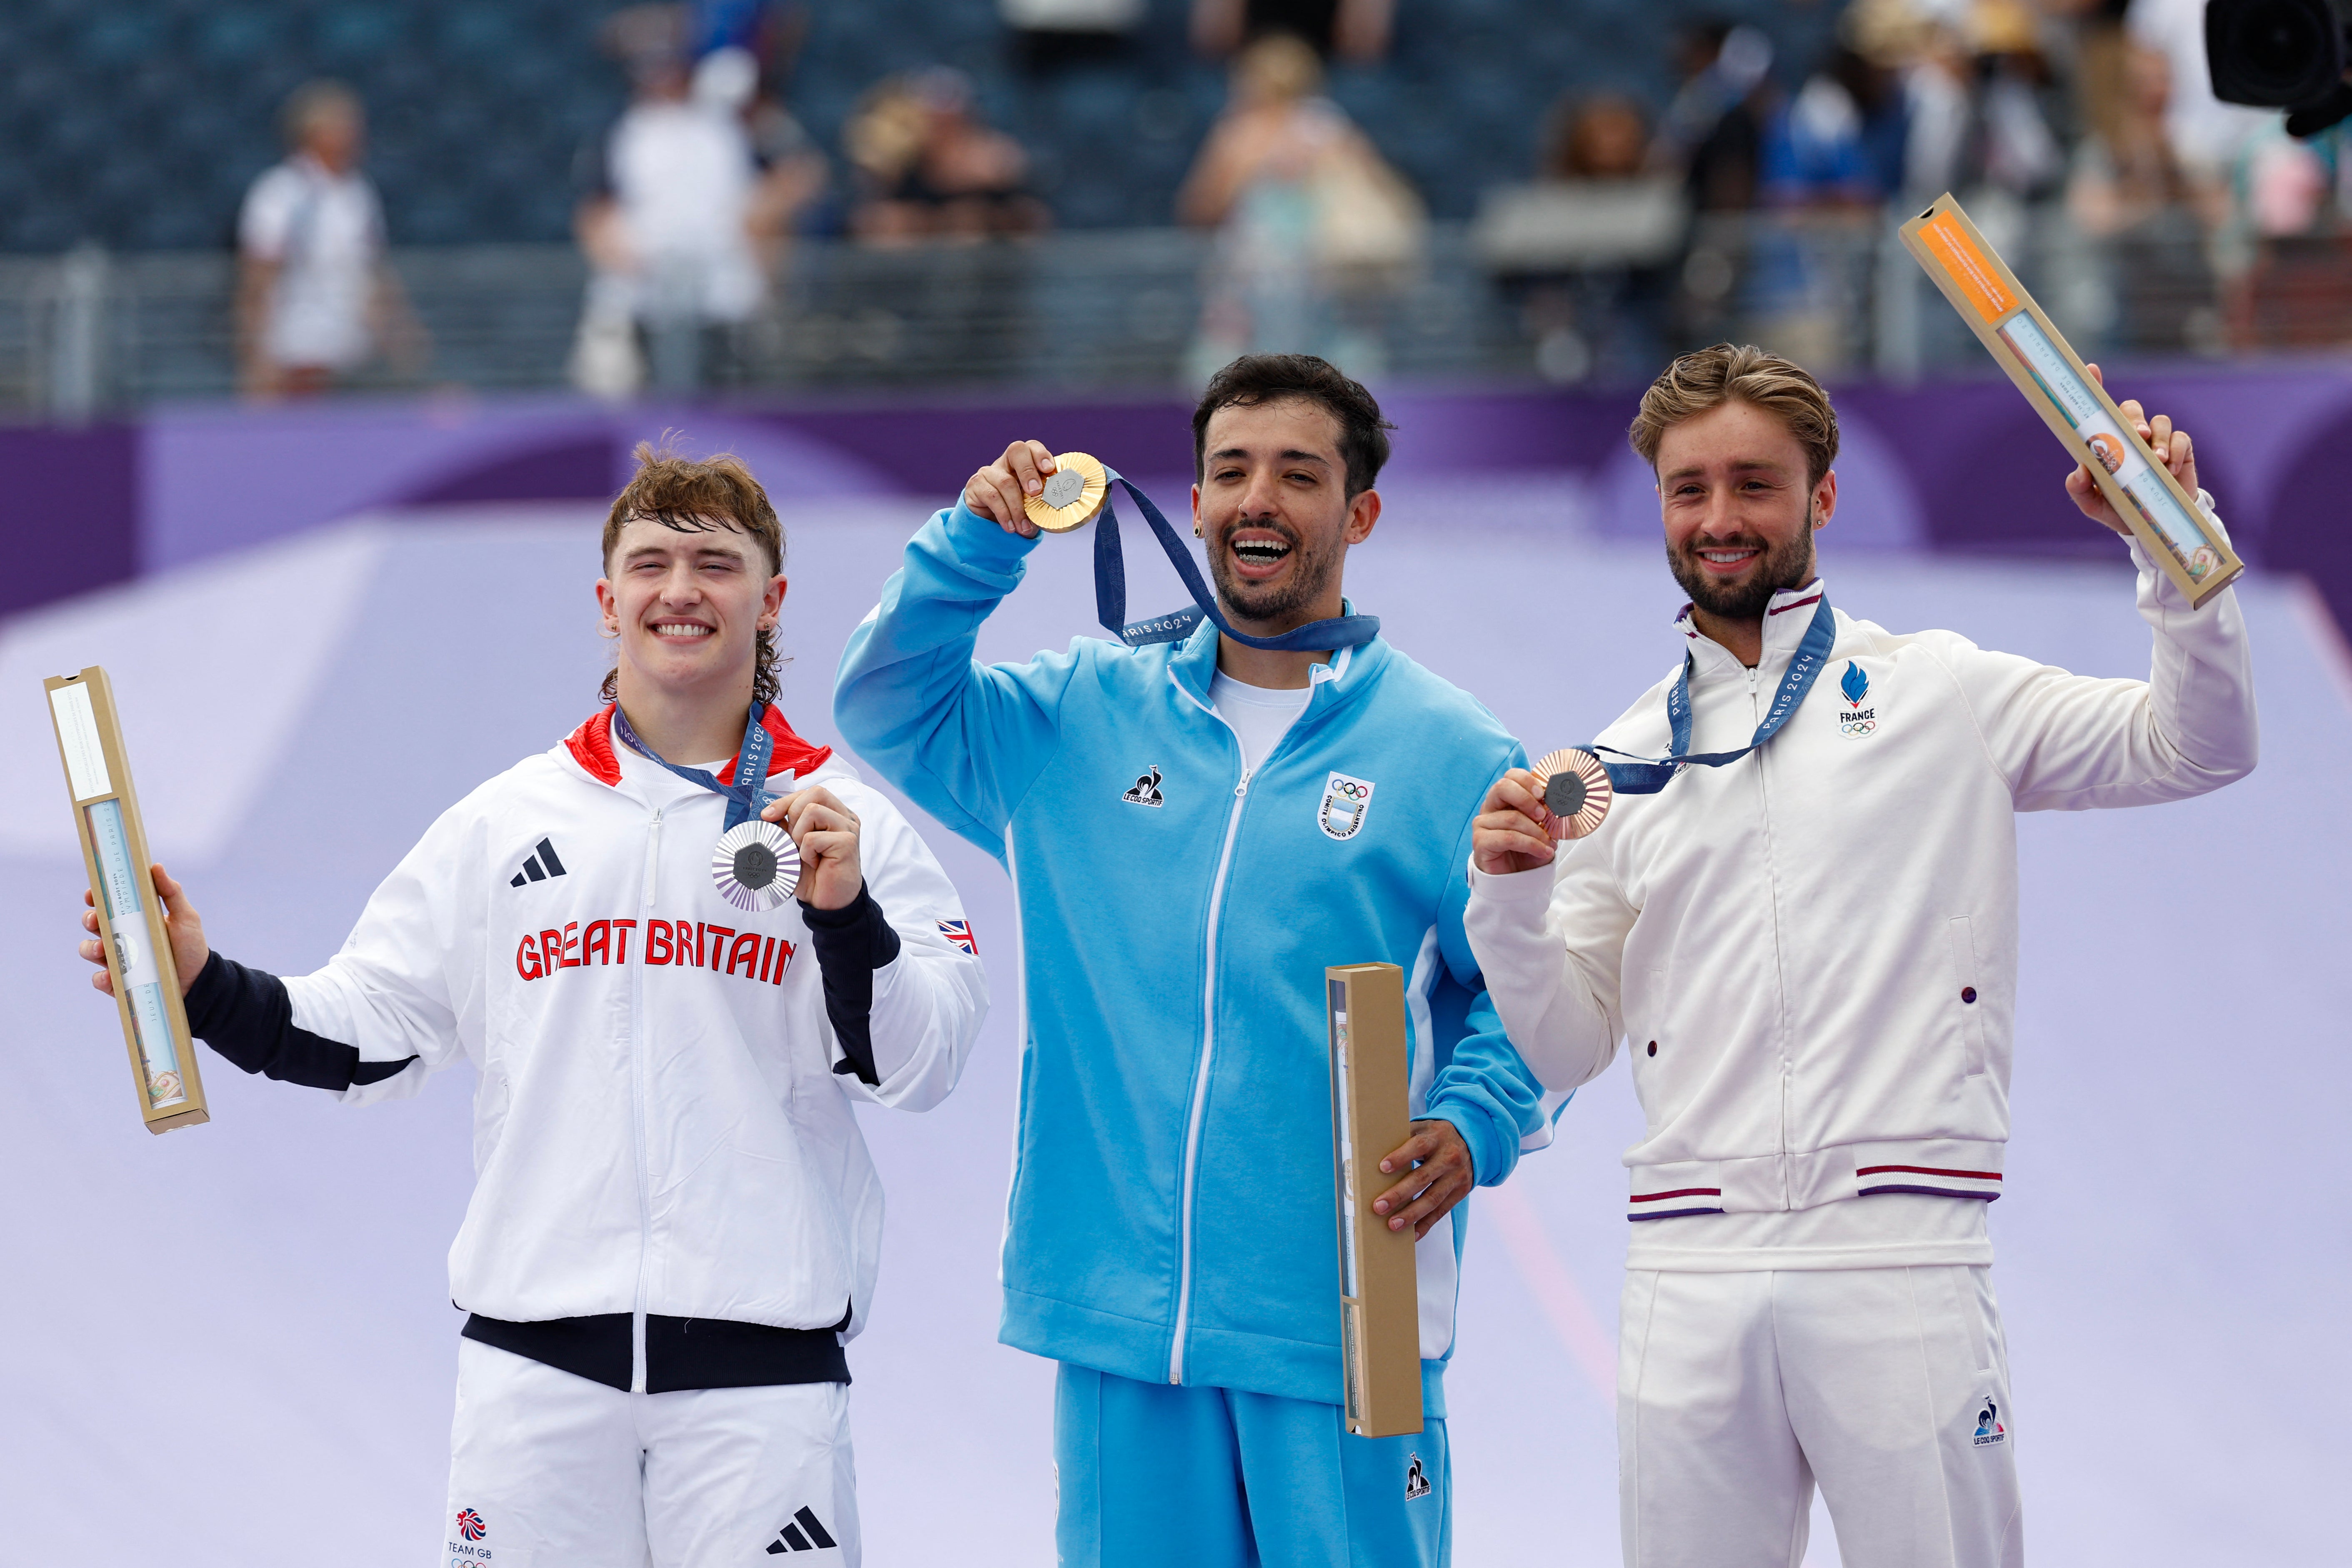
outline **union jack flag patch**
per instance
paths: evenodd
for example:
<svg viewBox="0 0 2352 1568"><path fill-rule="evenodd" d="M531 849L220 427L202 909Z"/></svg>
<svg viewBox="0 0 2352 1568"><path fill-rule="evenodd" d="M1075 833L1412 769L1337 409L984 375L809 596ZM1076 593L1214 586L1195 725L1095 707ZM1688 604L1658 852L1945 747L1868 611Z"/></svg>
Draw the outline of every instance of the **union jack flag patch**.
<svg viewBox="0 0 2352 1568"><path fill-rule="evenodd" d="M969 921L942 921L936 922L942 935L953 945L967 953L977 957L976 942Z"/></svg>

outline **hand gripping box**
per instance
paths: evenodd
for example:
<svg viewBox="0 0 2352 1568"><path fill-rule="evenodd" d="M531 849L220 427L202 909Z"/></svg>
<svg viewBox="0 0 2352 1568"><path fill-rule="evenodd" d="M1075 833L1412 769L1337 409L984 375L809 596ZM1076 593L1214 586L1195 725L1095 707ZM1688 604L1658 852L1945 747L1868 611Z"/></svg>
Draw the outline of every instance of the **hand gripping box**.
<svg viewBox="0 0 2352 1568"><path fill-rule="evenodd" d="M148 849L110 684L102 667L90 667L73 676L44 680L100 921L100 938L114 991L144 1124L152 1133L205 1121L208 1114L161 904L152 884Z"/></svg>
<svg viewBox="0 0 2352 1568"><path fill-rule="evenodd" d="M2243 564L2193 497L2151 453L2109 396L1948 193L1900 227L1902 241L2070 452L2084 465L2117 513L2193 605L2200 605L2233 582Z"/></svg>
<svg viewBox="0 0 2352 1568"><path fill-rule="evenodd" d="M1419 1432L1423 1421L1413 1231L1394 1231L1370 1205L1402 1175L1380 1172L1379 1160L1412 1136L1408 1107L1409 1040L1401 967L1387 963L1364 963L1326 969L1340 1278L1346 1425L1349 1432L1372 1437Z"/></svg>

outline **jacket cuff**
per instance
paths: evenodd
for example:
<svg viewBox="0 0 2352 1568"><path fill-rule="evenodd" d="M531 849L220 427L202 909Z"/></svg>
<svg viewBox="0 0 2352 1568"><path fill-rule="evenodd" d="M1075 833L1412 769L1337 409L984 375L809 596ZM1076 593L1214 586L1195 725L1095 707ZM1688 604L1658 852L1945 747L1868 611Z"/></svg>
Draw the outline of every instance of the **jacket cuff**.
<svg viewBox="0 0 2352 1568"><path fill-rule="evenodd" d="M1557 879L1558 863L1557 853L1554 861L1525 871L1497 874L1480 871L1474 863L1469 866L1468 878L1472 899L1498 903L1548 902Z"/></svg>
<svg viewBox="0 0 2352 1568"><path fill-rule="evenodd" d="M1496 1117L1485 1108L1465 1099L1448 1098L1426 1108L1425 1118L1445 1120L1458 1130L1470 1152L1475 1185L1494 1186L1508 1176L1516 1165L1519 1144L1515 1129L1507 1136L1497 1128Z"/></svg>
<svg viewBox="0 0 2352 1568"><path fill-rule="evenodd" d="M996 522L974 513L960 497L947 515L943 527L956 557L968 564L1003 571L1014 571L1043 538L1030 538L1005 529Z"/></svg>
<svg viewBox="0 0 2352 1568"><path fill-rule="evenodd" d="M218 1026L220 1011L233 1002L236 988L227 976L226 963L216 950L208 950L205 962L184 994L184 1008L192 1037L205 1039Z"/></svg>
<svg viewBox="0 0 2352 1568"><path fill-rule="evenodd" d="M896 960L901 948L899 937L871 894L870 884L862 884L857 898L842 909L827 910L802 903L801 911L822 966L829 958L840 963L860 963L868 970L880 970Z"/></svg>

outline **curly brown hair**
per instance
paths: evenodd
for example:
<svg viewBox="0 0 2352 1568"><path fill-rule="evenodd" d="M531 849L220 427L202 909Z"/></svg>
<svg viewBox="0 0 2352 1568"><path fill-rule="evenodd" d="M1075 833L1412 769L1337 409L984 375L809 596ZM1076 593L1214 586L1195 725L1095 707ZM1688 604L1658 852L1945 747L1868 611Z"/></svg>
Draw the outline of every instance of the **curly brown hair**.
<svg viewBox="0 0 2352 1568"><path fill-rule="evenodd" d="M779 520L762 487L740 458L724 452L698 461L681 455L667 434L660 446L642 441L634 450L638 470L614 500L603 534L601 554L607 575L622 527L632 520L650 521L684 533L727 527L745 533L758 542L766 555L771 576L782 572L786 542ZM761 628L755 637L754 700L773 703L780 693L775 632ZM604 679L599 696L607 703L617 701L617 662Z"/></svg>
<svg viewBox="0 0 2352 1568"><path fill-rule="evenodd" d="M1835 459L1839 446L1838 420L1827 394L1809 371L1756 346L1719 343L1676 358L1645 392L1628 434L1634 451L1654 469L1660 443L1669 427L1733 400L1748 403L1776 416L1808 454L1809 486L1818 487Z"/></svg>

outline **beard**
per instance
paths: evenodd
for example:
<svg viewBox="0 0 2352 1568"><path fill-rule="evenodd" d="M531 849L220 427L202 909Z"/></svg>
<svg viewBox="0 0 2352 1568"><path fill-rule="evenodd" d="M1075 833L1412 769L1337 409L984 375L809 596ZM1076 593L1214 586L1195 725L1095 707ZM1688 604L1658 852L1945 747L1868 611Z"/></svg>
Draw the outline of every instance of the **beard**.
<svg viewBox="0 0 2352 1568"><path fill-rule="evenodd" d="M1284 523L1264 519L1242 519L1213 534L1208 558L1215 595L1233 619L1257 623L1278 622L1295 616L1316 603L1326 592L1338 555L1310 550L1296 531ZM1260 584L1243 579L1233 570L1231 553L1223 542L1225 533L1245 525L1278 533L1290 547L1291 575L1285 583Z"/></svg>
<svg viewBox="0 0 2352 1568"><path fill-rule="evenodd" d="M1806 526L1799 535L1777 546L1765 546L1760 540L1747 535L1712 541L1702 546L1695 542L1679 549L1668 546L1669 571L1697 609L1730 620L1760 619L1776 592L1803 586L1814 575L1815 550L1809 510ZM1725 583L1709 575L1697 560L1698 550L1748 547L1760 547L1761 552L1744 582Z"/></svg>

